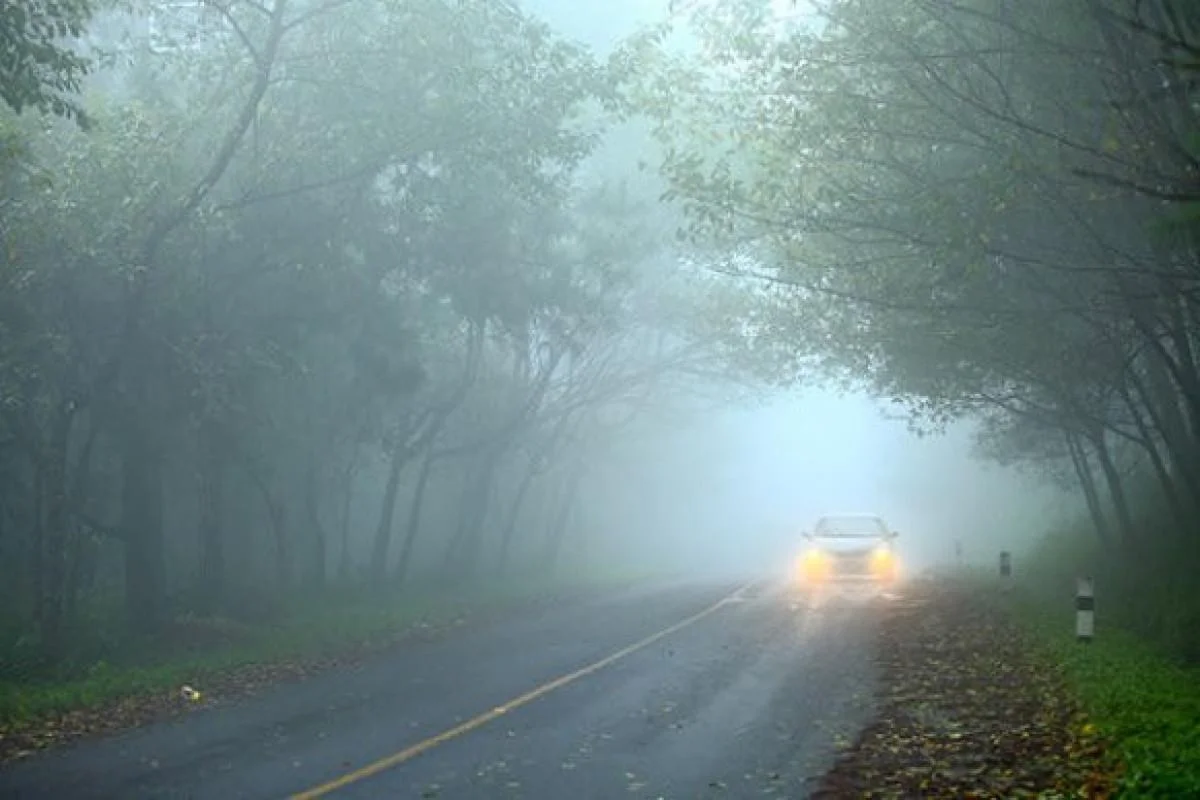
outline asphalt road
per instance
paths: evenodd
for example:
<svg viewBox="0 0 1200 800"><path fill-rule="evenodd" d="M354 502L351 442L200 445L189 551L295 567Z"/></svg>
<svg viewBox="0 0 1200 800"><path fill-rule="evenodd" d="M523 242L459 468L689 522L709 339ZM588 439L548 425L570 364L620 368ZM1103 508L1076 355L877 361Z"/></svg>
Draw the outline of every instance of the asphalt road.
<svg viewBox="0 0 1200 800"><path fill-rule="evenodd" d="M840 737L851 737L870 715L874 608L859 598L835 598L814 607L798 605L782 586L761 583L739 592L735 585L688 584L644 587L545 608L483 628L466 629L439 641L413 643L363 666L281 686L231 708L216 707L105 740L88 741L0 769L0 797L7 798L404 798L666 798L805 797L806 787L829 767Z"/></svg>

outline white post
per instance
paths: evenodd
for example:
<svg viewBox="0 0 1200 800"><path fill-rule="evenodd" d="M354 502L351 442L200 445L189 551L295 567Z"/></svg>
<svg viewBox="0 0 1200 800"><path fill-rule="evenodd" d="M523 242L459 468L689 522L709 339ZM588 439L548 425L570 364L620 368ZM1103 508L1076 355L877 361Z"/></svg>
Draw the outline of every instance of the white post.
<svg viewBox="0 0 1200 800"><path fill-rule="evenodd" d="M1010 591L1012 584L1011 580L1012 570L1012 564L1011 553L1008 551L1001 551L999 555L999 573L1002 580L1002 591L1006 593Z"/></svg>
<svg viewBox="0 0 1200 800"><path fill-rule="evenodd" d="M1075 598L1076 618L1076 631L1077 639L1083 643L1091 643L1094 633L1094 584L1091 576L1078 578Z"/></svg>

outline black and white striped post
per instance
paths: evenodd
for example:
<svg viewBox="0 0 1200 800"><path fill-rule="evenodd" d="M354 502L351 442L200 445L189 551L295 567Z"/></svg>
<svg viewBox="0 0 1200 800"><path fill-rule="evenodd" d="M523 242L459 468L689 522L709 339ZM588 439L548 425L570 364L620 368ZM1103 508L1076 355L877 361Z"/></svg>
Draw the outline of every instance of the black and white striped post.
<svg viewBox="0 0 1200 800"><path fill-rule="evenodd" d="M1078 577L1075 597L1076 619L1076 630L1077 640L1084 644L1092 642L1094 634L1094 583L1092 577Z"/></svg>
<svg viewBox="0 0 1200 800"><path fill-rule="evenodd" d="M1001 591L1006 593L1011 590L1012 559L1010 551L1001 551L999 555L999 572L1001 579Z"/></svg>

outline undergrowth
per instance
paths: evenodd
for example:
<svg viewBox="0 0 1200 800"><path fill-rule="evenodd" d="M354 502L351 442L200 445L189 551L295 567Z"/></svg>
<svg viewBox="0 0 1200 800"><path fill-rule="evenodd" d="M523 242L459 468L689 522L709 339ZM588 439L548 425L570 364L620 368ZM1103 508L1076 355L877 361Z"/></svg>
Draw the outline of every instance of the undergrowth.
<svg viewBox="0 0 1200 800"><path fill-rule="evenodd" d="M1005 601L1031 635L1031 640L1052 667L1059 669L1105 742L1118 776L1118 798L1169 798L1200 797L1200 583L1200 552L1184 542L1196 537L1176 536L1161 525L1145 524L1146 540L1135 549L1104 548L1085 526L1047 536L1038 547L1017 562L1015 590ZM1074 599L1077 576L1092 576L1095 590L1095 635L1090 644L1076 641ZM996 588L999 579L993 576L987 580Z"/></svg>
<svg viewBox="0 0 1200 800"><path fill-rule="evenodd" d="M1109 755L1119 764L1118 798L1171 798L1200 797L1200 668L1186 666L1166 651L1122 629L1109 626L1104 616L1098 614L1096 636L1089 645L1075 640L1072 613L1052 612L1026 597L1020 598L1020 616L1034 635L1034 641L1049 661L1060 669L1099 733L1107 741Z"/></svg>
<svg viewBox="0 0 1200 800"><path fill-rule="evenodd" d="M114 618L96 612L89 637L80 643L63 662L51 668L28 656L19 636L10 634L0 640L0 734L57 715L109 706L126 698L177 691L184 685L200 684L228 672L255 665L279 665L287 662L334 658L341 652L381 647L413 633L444 628L468 617L501 611L559 592L629 583L641 577L630 573L616 573L516 579L479 583L452 592L429 589L416 593L335 592L292 600L274 621L249 623L225 616L177 615L153 641L123 637Z"/></svg>

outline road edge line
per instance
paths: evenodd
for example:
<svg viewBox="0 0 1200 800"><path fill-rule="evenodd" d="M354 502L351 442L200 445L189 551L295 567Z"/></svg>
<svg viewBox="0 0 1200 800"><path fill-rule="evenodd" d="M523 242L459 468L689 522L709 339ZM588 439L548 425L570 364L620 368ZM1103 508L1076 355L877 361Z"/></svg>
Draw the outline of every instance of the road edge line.
<svg viewBox="0 0 1200 800"><path fill-rule="evenodd" d="M400 765L438 746L479 728L512 711L528 704L582 678L586 677L701 620L740 598L741 594L760 581L751 581L702 610L579 669L542 684L504 703L444 731L333 779L289 796L289 800L317 800L335 791Z"/></svg>

